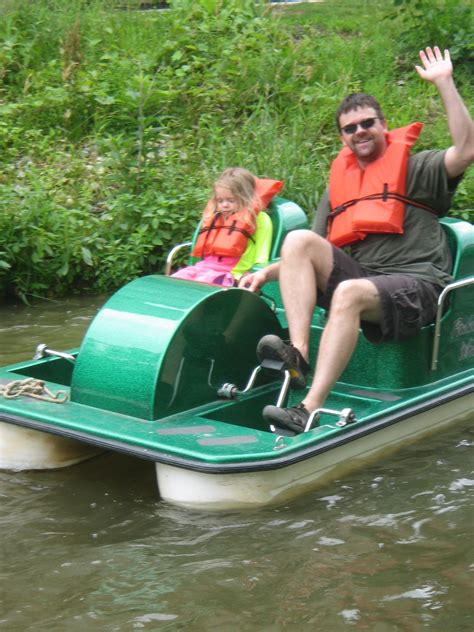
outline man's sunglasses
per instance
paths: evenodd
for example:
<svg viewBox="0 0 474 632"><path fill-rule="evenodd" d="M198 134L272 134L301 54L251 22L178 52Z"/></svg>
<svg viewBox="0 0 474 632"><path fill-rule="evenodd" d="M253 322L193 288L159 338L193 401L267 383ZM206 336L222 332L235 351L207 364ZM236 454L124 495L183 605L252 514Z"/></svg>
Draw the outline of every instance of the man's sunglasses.
<svg viewBox="0 0 474 632"><path fill-rule="evenodd" d="M366 130L374 126L375 122L379 117L372 117L363 120L358 123L349 124L341 128L341 132L342 131L347 134L354 134L359 126L363 129Z"/></svg>

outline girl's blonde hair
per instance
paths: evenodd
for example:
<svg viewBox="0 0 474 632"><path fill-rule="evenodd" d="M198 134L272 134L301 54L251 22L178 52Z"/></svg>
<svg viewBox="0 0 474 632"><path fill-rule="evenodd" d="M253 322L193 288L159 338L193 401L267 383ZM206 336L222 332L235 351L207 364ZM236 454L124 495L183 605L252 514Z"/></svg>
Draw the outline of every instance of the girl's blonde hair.
<svg viewBox="0 0 474 632"><path fill-rule="evenodd" d="M224 170L216 180L214 184L214 193L216 187L223 187L229 189L238 202L239 206L239 212L245 213L244 220L250 222L255 228L256 214L254 207L254 203L256 198L256 180L254 175L246 169L238 167L233 167Z"/></svg>

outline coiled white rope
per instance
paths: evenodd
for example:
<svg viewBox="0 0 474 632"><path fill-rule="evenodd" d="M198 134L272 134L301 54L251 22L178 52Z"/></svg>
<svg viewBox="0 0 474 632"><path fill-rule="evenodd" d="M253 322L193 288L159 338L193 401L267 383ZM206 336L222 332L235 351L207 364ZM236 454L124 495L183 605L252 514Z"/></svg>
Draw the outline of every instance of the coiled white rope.
<svg viewBox="0 0 474 632"><path fill-rule="evenodd" d="M68 399L68 393L63 390L59 390L55 393L52 393L45 385L44 381L32 378L27 378L23 380L16 380L4 385L0 385L0 395L8 399L16 398L22 396L26 396L53 403L65 403Z"/></svg>

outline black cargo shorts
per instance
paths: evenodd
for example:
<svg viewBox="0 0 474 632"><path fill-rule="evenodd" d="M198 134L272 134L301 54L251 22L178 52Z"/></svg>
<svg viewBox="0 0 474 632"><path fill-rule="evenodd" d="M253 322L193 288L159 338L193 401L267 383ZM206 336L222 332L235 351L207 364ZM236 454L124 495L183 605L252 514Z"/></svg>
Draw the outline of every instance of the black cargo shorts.
<svg viewBox="0 0 474 632"><path fill-rule="evenodd" d="M436 314L438 297L443 288L439 286L409 274L376 274L372 271L365 268L339 248L333 246L334 265L325 292L318 291L318 305L329 310L333 294L338 284L345 280L364 278L371 281L375 286L380 297L382 318L380 323L361 322L362 331L368 340L375 343L389 341L396 341L405 339L417 333L421 327L434 321Z"/></svg>

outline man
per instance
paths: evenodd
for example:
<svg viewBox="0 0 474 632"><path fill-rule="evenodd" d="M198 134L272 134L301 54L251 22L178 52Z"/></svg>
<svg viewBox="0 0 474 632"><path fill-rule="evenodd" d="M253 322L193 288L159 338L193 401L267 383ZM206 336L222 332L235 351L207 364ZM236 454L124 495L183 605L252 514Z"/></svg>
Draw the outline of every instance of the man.
<svg viewBox="0 0 474 632"><path fill-rule="evenodd" d="M399 340L414 334L435 318L438 294L450 279L451 263L448 244L437 218L448 212L456 187L465 169L474 162L474 125L453 81L449 50L443 53L436 47L420 51L421 66L416 66L419 77L435 85L443 101L453 145L444 151L425 151L408 156L408 149L419 132L419 123L388 134L385 118L376 99L360 93L346 97L337 111L336 118L341 140L345 148L331 166L330 184L319 204L313 229L294 231L288 235L283 246L280 261L245 277L239 285L256 293L267 281L278 280L288 321L291 342L287 343L272 335L263 337L257 348L258 359L270 358L282 361L290 372L292 388L304 388L309 367L309 338L311 318L316 304L331 309L320 342L313 381L309 390L300 404L291 408L265 407L263 417L277 427L297 433L303 431L311 413L322 406L331 389L344 370L356 346L360 326L369 341ZM343 227L349 217L356 227ZM335 247L334 242L346 248ZM390 212L385 212L387 202Z"/></svg>

